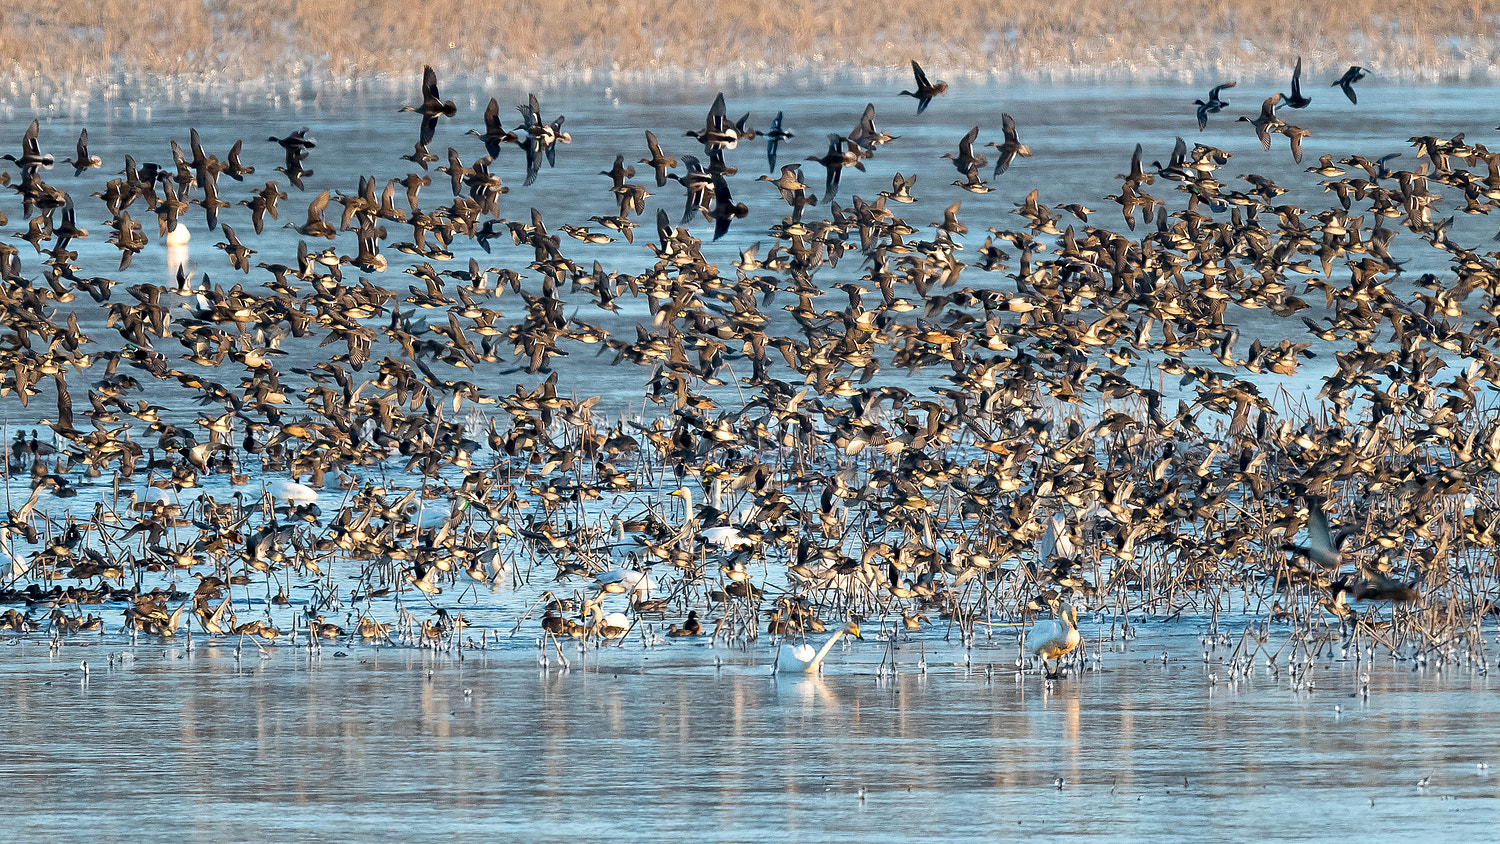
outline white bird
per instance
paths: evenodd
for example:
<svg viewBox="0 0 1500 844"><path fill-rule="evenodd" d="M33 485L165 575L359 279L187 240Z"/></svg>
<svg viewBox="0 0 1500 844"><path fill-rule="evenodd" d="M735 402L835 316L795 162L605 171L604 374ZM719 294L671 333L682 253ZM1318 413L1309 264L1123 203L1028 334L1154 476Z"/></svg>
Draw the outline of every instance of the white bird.
<svg viewBox="0 0 1500 844"><path fill-rule="evenodd" d="M1070 560L1078 557L1078 549L1068 530L1066 517L1061 513L1054 513L1048 521L1046 530L1038 548L1039 558L1045 565L1056 559Z"/></svg>
<svg viewBox="0 0 1500 844"><path fill-rule="evenodd" d="M753 548L755 544L754 540L748 537L737 527L726 525L705 528L700 533L705 543L727 549ZM688 487L681 487L668 494L683 498L686 515L679 536L688 536L695 525L694 503L691 491Z"/></svg>
<svg viewBox="0 0 1500 844"><path fill-rule="evenodd" d="M316 502L319 496L318 491L309 486L285 479L277 479L270 484L269 490L273 498L275 498L300 504Z"/></svg>
<svg viewBox="0 0 1500 844"><path fill-rule="evenodd" d="M629 617L620 612L613 612L605 614L601 606L602 598L589 602L588 611L592 617L588 629L588 633L606 638L619 638L624 636L632 626Z"/></svg>
<svg viewBox="0 0 1500 844"><path fill-rule="evenodd" d="M732 549L753 547L755 543L743 534L740 529L732 526L716 526L705 529L702 533L704 539L708 544Z"/></svg>
<svg viewBox="0 0 1500 844"><path fill-rule="evenodd" d="M824 659L841 637L847 634L863 640L857 623L849 622L826 641L820 649L816 651L808 644L796 645L782 644L773 669L778 673L817 673Z"/></svg>
<svg viewBox="0 0 1500 844"><path fill-rule="evenodd" d="M648 595L652 590L657 588L658 584L645 571L620 569L613 569L596 574L595 579L605 591L617 594L623 594L627 593Z"/></svg>
<svg viewBox="0 0 1500 844"><path fill-rule="evenodd" d="M1039 622L1031 627L1026 633L1026 646L1031 653L1042 658L1044 671L1050 677L1056 677L1056 671L1047 671L1047 660L1060 658L1075 649L1083 640L1076 627L1076 613L1070 604L1062 603L1056 614L1057 618Z"/></svg>

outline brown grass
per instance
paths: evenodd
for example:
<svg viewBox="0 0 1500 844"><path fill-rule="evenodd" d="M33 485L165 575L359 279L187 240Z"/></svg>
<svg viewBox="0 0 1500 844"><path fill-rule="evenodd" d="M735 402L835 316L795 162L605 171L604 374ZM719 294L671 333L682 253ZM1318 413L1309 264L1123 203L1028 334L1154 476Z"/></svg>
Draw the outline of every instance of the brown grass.
<svg viewBox="0 0 1500 844"><path fill-rule="evenodd" d="M901 69L911 56L954 74L1175 77L1230 68L1249 74L1299 53L1324 66L1352 63L1428 77L1492 72L1500 55L1500 0L1211 0L1199 4L1170 0L1008 0L1002 3L949 0L783 0L773 3L664 0L361 0L340 16L331 4L301 0L217 0L172 4L125 0L32 0L0 17L0 78L18 89L45 84L75 89L104 79L208 76L221 82L311 76L361 78L384 73L408 74L425 62L454 73L554 76L593 70L626 77L681 73L748 72L847 67Z"/></svg>

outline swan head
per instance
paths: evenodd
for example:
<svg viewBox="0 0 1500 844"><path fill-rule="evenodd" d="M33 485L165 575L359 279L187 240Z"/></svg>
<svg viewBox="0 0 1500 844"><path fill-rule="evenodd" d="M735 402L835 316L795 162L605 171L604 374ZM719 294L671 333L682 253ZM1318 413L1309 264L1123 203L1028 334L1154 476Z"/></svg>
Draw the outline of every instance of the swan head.
<svg viewBox="0 0 1500 844"><path fill-rule="evenodd" d="M862 637L860 629L857 623L851 621L846 624L843 629L843 632L854 637L862 641Z"/></svg>
<svg viewBox="0 0 1500 844"><path fill-rule="evenodd" d="M1076 628L1077 620L1077 612L1070 603L1064 602L1059 605L1057 614L1060 619L1064 620L1070 625Z"/></svg>

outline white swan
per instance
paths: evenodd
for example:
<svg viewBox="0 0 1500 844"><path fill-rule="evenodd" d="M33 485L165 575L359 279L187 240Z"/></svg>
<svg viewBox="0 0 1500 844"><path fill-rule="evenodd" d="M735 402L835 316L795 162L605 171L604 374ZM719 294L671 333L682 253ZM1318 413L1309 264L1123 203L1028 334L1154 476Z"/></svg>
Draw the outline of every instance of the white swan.
<svg viewBox="0 0 1500 844"><path fill-rule="evenodd" d="M647 572L628 569L613 569L596 574L595 579L606 592L617 594L627 594L648 596L652 589L656 589L658 585Z"/></svg>
<svg viewBox="0 0 1500 844"><path fill-rule="evenodd" d="M805 644L794 646L785 643L780 648L777 659L773 667L776 673L817 673L824 659L841 637L847 634L863 640L857 623L849 622L826 641L821 648L815 652L811 645Z"/></svg>
<svg viewBox="0 0 1500 844"><path fill-rule="evenodd" d="M275 498L299 504L316 502L320 494L314 488L288 479L277 479L270 484L269 489L271 496Z"/></svg>
<svg viewBox="0 0 1500 844"><path fill-rule="evenodd" d="M1047 670L1047 660L1060 658L1073 650L1083 641L1076 627L1076 612L1070 604L1062 603L1056 613L1057 618L1038 622L1026 632L1025 643L1031 653L1042 658L1044 671L1050 676L1055 676L1057 672Z"/></svg>
<svg viewBox="0 0 1500 844"><path fill-rule="evenodd" d="M737 527L725 525L706 528L699 533L707 544L729 549L752 548L756 542L747 536ZM688 487L681 487L668 494L683 498L686 515L681 531L685 535L694 525L694 503L691 491Z"/></svg>
<svg viewBox="0 0 1500 844"><path fill-rule="evenodd" d="M590 601L587 607L591 620L588 626L588 633L606 638L619 638L625 636L629 631L632 625L628 616L620 612L605 613L601 606L602 602L602 598Z"/></svg>

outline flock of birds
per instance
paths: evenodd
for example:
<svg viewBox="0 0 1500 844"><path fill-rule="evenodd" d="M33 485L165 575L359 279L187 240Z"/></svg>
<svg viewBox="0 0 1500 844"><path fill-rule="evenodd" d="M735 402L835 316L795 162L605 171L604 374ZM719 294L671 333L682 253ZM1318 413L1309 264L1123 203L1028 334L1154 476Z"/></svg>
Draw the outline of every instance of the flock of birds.
<svg viewBox="0 0 1500 844"><path fill-rule="evenodd" d="M246 227L260 235L325 154L307 128L279 137L281 176L252 191L241 142L220 160L193 135L165 164L91 156L85 130L61 172L32 120L1 178L23 210L0 252L6 322L0 333L0 396L49 417L13 434L1 541L9 555L0 630L63 634L121 628L101 611L112 606L130 634L281 637L483 648L503 631L469 626L463 602L503 584L533 590L511 633L539 622L546 640L782 639L776 671L816 671L837 641L875 622L888 642L936 623L969 644L1009 617L1051 613L1022 638L1047 671L1080 653L1076 608L1168 615L1220 607L1417 651L1482 647L1478 621L1495 610L1500 424L1486 393L1500 384L1500 255L1455 242L1442 206L1481 215L1500 204L1500 154L1458 138L1412 137L1412 169L1356 155L1306 168L1337 201L1313 213L1277 200L1287 189L1260 175L1222 176L1229 153L1180 139L1168 163L1145 165L1139 145L1115 196L1127 230L1107 229L1092 209L1031 194L975 244L955 202L928 228L909 220L917 176L895 174L890 189L840 205L841 177L900 139L878 128L872 102L847 134L828 135L820 196L797 163L777 164L794 135L781 113L760 133L715 98L688 154L646 131L641 163L659 191L675 180L687 197L681 216L658 207L645 272L614 271L578 255L590 245L634 240L653 184L635 181L634 153L610 151L611 212L553 227L535 208L524 220L503 219L501 165L513 146L524 156L524 187L539 182L572 136L530 96L511 131L491 98L477 135L485 156L428 150L460 113L426 68L409 171L317 193L295 221L296 260L260 262ZM728 154L760 138L785 216L729 268L711 262L689 224L703 219L718 239L747 214ZM605 419L591 385L564 381L566 355L589 347L646 373L649 414ZM180 268L168 285L128 276L133 256L154 246L138 218L150 217L167 245L186 245L189 229L217 232L232 284ZM1006 113L989 175L977 125L947 154L962 189L981 194L1031 149ZM122 169L97 192L120 263L111 278L79 264L84 198L66 184L104 166ZM1272 94L1251 122L1264 147L1280 132L1300 162L1302 131L1276 112L1307 107L1298 60L1290 95ZM1334 359L1316 399L1273 402L1256 378L1288 377L1319 354ZM1236 312L1267 310L1310 339L1240 344ZM1444 274L1403 275L1402 231L1449 262ZM948 90L913 63L918 116ZM1196 103L1199 129L1226 107L1227 82ZM529 251L522 266L486 266L495 241ZM511 372L529 380L508 395L479 384ZM416 282L403 289L378 280L399 260ZM601 327L624 309L644 314L632 331ZM857 265L855 280L820 286L844 261ZM1334 83L1355 104L1358 66ZM792 643L833 628L821 650ZM290 351L317 363L280 366ZM353 255L332 245L353 231Z"/></svg>

